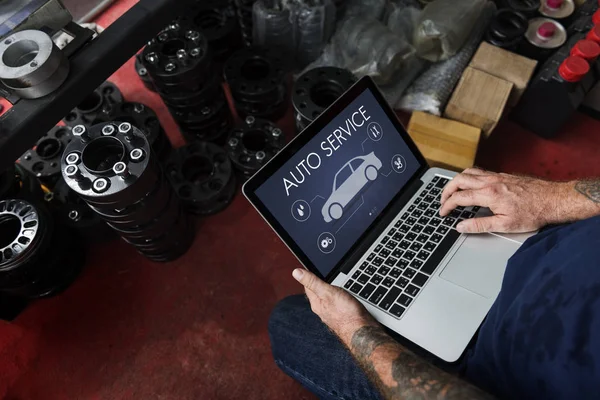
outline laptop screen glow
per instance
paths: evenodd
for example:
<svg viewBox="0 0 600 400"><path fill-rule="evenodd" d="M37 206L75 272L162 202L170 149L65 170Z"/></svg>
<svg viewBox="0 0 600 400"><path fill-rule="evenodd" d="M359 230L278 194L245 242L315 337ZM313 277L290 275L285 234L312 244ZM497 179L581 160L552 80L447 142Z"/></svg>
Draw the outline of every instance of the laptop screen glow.
<svg viewBox="0 0 600 400"><path fill-rule="evenodd" d="M291 237L323 275L327 276L341 259L369 227L416 172L419 168L418 162L371 92L367 89L330 123L257 189L256 194Z"/></svg>

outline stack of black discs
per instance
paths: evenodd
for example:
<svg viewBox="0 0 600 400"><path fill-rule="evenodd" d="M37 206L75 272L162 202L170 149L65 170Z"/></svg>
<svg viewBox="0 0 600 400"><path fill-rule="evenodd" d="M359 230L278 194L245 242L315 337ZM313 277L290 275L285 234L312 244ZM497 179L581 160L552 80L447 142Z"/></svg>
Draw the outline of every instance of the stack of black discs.
<svg viewBox="0 0 600 400"><path fill-rule="evenodd" d="M253 5L258 0L235 0L235 5L237 10L238 22L241 30L242 38L244 45L248 46L252 46L253 42Z"/></svg>
<svg viewBox="0 0 600 400"><path fill-rule="evenodd" d="M160 162L163 162L169 155L172 148L171 144L164 131L155 112L150 108L142 103L128 102L115 104L108 116L109 120L104 122L109 122L113 121L122 122L127 122L139 129L145 134L153 151Z"/></svg>
<svg viewBox="0 0 600 400"><path fill-rule="evenodd" d="M123 103L123 97L121 92L113 83L106 81L93 92L88 95L80 104L65 117L63 121L66 125L71 127L79 125L84 125L89 128L91 126L103 121L111 110L114 104Z"/></svg>
<svg viewBox="0 0 600 400"><path fill-rule="evenodd" d="M298 134L303 130L326 109L332 104L348 89L356 82L356 78L350 71L335 67L319 67L306 72L297 79L293 89L292 97L295 113L296 126Z"/></svg>
<svg viewBox="0 0 600 400"><path fill-rule="evenodd" d="M120 123L115 122L95 125L88 130L82 125L73 128L74 139L67 148L61 164L63 176L68 185L127 242L152 261L163 262L174 260L184 254L191 245L194 235L190 220L186 217L180 202L165 176L144 134L127 122Z"/></svg>
<svg viewBox="0 0 600 400"><path fill-rule="evenodd" d="M72 139L71 128L66 126L56 126L38 140L33 148L24 153L18 160L19 164L25 169L37 177L47 187L52 188L61 175L60 162L64 149Z"/></svg>
<svg viewBox="0 0 600 400"><path fill-rule="evenodd" d="M188 141L196 139L208 141L223 142L232 124L232 116L221 83L220 77L216 72L206 39L199 31L183 29L179 24L172 24L148 44L143 51L143 62L158 92L167 106Z"/></svg>
<svg viewBox="0 0 600 400"><path fill-rule="evenodd" d="M285 137L281 129L269 121L248 116L242 125L232 131L228 139L227 150L230 158L234 166L238 171L242 179L248 179L285 146Z"/></svg>
<svg viewBox="0 0 600 400"><path fill-rule="evenodd" d="M234 5L230 0L206 0L194 3L179 20L179 24L186 29L192 29L200 31L206 38L214 58L219 62L224 62L232 52L241 46L241 36Z"/></svg>
<svg viewBox="0 0 600 400"><path fill-rule="evenodd" d="M215 214L225 209L233 200L237 190L236 180L233 168L227 154L223 148L212 143L198 141L173 151L166 168L167 175L187 211L197 215L206 216Z"/></svg>
<svg viewBox="0 0 600 400"><path fill-rule="evenodd" d="M78 237L61 225L55 223L43 204L32 203L25 200L16 199L0 200L0 292L14 296L31 299L51 296L60 292L68 287L74 280L82 269L84 262L84 255Z"/></svg>
<svg viewBox="0 0 600 400"><path fill-rule="evenodd" d="M229 85L237 112L240 117L253 116L273 120L277 120L285 114L287 106L287 97L286 66L281 57L273 50L263 48L254 47L240 50L233 54L225 64L224 71L226 81Z"/></svg>
<svg viewBox="0 0 600 400"><path fill-rule="evenodd" d="M59 223L68 227L79 235L85 242L100 242L115 238L115 232L88 206L86 202L71 189L61 177L55 185L51 193L46 194L46 200L49 208L55 218Z"/></svg>
<svg viewBox="0 0 600 400"><path fill-rule="evenodd" d="M135 58L135 62L134 64L136 72L143 84L147 89L153 92L157 92L145 66L143 64L139 53Z"/></svg>

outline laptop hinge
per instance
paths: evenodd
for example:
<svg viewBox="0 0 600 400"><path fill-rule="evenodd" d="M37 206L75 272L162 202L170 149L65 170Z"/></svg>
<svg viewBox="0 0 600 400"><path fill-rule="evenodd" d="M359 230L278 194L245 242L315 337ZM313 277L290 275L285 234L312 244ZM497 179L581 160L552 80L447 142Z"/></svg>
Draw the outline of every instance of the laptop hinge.
<svg viewBox="0 0 600 400"><path fill-rule="evenodd" d="M384 216L361 242L362 242L348 258L339 271L348 274L364 254L381 234L397 216L410 199L423 187L423 183L421 179L428 169L428 167L418 174L418 178L406 186L403 194L391 205L390 209L386 211ZM337 276L337 272L334 276Z"/></svg>

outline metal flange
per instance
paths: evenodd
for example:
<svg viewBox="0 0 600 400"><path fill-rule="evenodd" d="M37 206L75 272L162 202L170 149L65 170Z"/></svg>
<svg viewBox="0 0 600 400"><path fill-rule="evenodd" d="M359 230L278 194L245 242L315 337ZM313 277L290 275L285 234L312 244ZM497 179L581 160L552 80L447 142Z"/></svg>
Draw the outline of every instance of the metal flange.
<svg viewBox="0 0 600 400"><path fill-rule="evenodd" d="M173 24L158 34L144 49L142 53L142 61L159 91L162 83L182 84L206 75L212 65L207 38L197 30L185 30L178 24Z"/></svg>
<svg viewBox="0 0 600 400"><path fill-rule="evenodd" d="M295 112L297 132L301 132L304 129L326 109L332 104L347 90L355 83L357 79L350 71L335 67L320 67L308 71L299 76L293 87L292 98Z"/></svg>
<svg viewBox="0 0 600 400"><path fill-rule="evenodd" d="M241 126L233 130L228 137L227 148L228 153L231 160L236 169L240 172L243 178L249 178L264 165L285 146L285 136L282 130L272 123L268 121L248 116Z"/></svg>
<svg viewBox="0 0 600 400"><path fill-rule="evenodd" d="M41 182L50 187L54 185L61 176L61 170L60 166L61 158L65 148L72 139L71 128L66 126L56 126L40 139L33 148L22 155L18 161L21 166L36 176Z"/></svg>
<svg viewBox="0 0 600 400"><path fill-rule="evenodd" d="M22 30L0 40L0 79L5 86L18 96L25 99L35 99L48 95L58 88L66 79L69 73L69 63L68 59L47 34L37 30Z"/></svg>
<svg viewBox="0 0 600 400"><path fill-rule="evenodd" d="M234 198L237 186L233 168L226 152L220 147L211 143L199 141L175 150L166 166L166 174L179 197L188 211L197 215L211 215L221 211L227 207Z"/></svg>
<svg viewBox="0 0 600 400"><path fill-rule="evenodd" d="M259 47L252 47L237 51L228 59L224 66L224 73L226 81L229 85L234 102L239 115L244 118L254 111L254 115L268 119L278 119L282 114L280 110L283 106L285 112L287 92L286 69L285 62L274 51Z"/></svg>

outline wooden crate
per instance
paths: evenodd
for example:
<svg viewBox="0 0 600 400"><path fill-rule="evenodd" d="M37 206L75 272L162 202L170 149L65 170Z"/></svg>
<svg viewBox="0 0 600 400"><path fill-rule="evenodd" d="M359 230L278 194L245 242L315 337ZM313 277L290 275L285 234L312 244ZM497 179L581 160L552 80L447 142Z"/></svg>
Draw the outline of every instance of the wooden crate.
<svg viewBox="0 0 600 400"><path fill-rule="evenodd" d="M487 73L496 77L513 83L514 86L509 98L508 103L509 108L516 106L532 77L538 62L492 45L486 42L482 42L469 65L474 68Z"/></svg>
<svg viewBox="0 0 600 400"><path fill-rule="evenodd" d="M514 84L512 83L471 67L467 67L445 110L444 117L470 125L481 129L485 136L488 137L496 126L502 116Z"/></svg>
<svg viewBox="0 0 600 400"><path fill-rule="evenodd" d="M481 134L480 129L458 122L442 118L422 112L414 112L408 126L409 134L432 167L440 167L457 171L461 171L474 165Z"/></svg>

